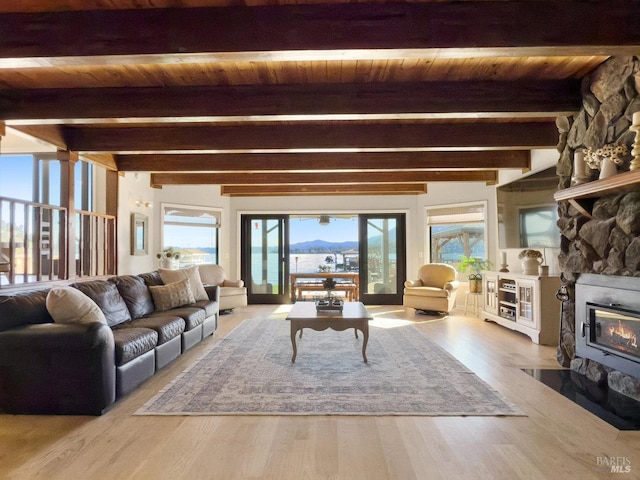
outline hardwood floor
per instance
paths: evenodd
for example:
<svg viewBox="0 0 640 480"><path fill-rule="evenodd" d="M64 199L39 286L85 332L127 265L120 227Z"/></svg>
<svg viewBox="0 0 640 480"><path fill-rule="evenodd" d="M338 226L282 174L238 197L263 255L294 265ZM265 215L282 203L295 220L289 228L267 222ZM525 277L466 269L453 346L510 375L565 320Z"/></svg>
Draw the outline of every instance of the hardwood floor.
<svg viewBox="0 0 640 480"><path fill-rule="evenodd" d="M527 417L474 417L222 416L132 416L139 407L213 344L219 341L244 319L271 315L278 306L250 306L221 317L218 332L161 371L132 394L118 402L102 417L26 416L0 415L0 478L21 479L313 479L509 479L611 479L611 467L602 464L604 457L628 457L632 472L617 477L640 478L640 432L619 431L519 370L524 367L557 367L554 348L535 345L527 337L494 324L458 314L437 321L398 307L368 307L373 315L399 327L411 322L526 412Z"/></svg>

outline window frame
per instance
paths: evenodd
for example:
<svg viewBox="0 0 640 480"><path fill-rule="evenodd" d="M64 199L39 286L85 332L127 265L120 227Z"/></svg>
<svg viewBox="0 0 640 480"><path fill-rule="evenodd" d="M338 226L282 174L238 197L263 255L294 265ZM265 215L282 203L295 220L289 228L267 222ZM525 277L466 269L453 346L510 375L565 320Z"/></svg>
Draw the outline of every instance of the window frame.
<svg viewBox="0 0 640 480"><path fill-rule="evenodd" d="M429 223L429 212L435 210L453 209L473 207L481 207L483 212L483 219L482 221L484 229L484 259L489 260L488 216L488 200L481 200L479 201L474 201L458 203L453 203L433 205L426 206L424 210L425 240L425 248L424 263L434 263L431 261L432 253L432 248L431 227L437 225L443 225L446 223ZM468 223L481 223L479 222L465 222Z"/></svg>
<svg viewBox="0 0 640 480"><path fill-rule="evenodd" d="M159 252L171 246L175 247L175 245L165 245L165 211L169 208L173 208L183 210L187 210L210 211L215 217L217 221L214 227L215 231L216 250L214 263L219 264L220 260L220 229L222 226L223 209L217 207L188 204L182 204L162 202L160 205L160 241Z"/></svg>

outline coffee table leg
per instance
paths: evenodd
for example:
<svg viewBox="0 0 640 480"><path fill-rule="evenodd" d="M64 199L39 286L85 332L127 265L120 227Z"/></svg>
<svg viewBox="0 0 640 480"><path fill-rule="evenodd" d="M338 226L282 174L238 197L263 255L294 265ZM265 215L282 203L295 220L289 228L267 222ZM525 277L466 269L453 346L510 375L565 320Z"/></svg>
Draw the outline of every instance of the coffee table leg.
<svg viewBox="0 0 640 480"><path fill-rule="evenodd" d="M358 332L357 328L354 328L355 338L358 339Z"/></svg>
<svg viewBox="0 0 640 480"><path fill-rule="evenodd" d="M368 361L366 355L366 349L368 341L369 334L368 333L368 328L362 329L363 333L363 339L362 354L364 362L364 363L368 363Z"/></svg>
<svg viewBox="0 0 640 480"><path fill-rule="evenodd" d="M291 330L290 334L293 351L292 360L291 358L292 363L294 363L297 355L297 348L295 336L296 336L296 327L292 321L291 326Z"/></svg>

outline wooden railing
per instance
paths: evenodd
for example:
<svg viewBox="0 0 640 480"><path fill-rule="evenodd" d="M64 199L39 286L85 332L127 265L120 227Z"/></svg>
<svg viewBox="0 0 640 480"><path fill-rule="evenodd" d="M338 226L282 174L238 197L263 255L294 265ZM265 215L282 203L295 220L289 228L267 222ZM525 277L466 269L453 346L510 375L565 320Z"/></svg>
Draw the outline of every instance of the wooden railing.
<svg viewBox="0 0 640 480"><path fill-rule="evenodd" d="M10 285L64 279L69 278L66 267L67 213L65 208L8 198L0 197L0 218L1 222L0 239L0 285Z"/></svg>
<svg viewBox="0 0 640 480"><path fill-rule="evenodd" d="M116 273L116 217L114 216L79 210L76 210L76 272L77 277L90 276L112 275Z"/></svg>
<svg viewBox="0 0 640 480"><path fill-rule="evenodd" d="M68 212L66 208L9 198L0 197L0 288L23 284L61 280L66 280L77 277L110 275L116 273L116 216L78 210L74 212L74 230L70 234ZM76 260L70 262L69 255Z"/></svg>

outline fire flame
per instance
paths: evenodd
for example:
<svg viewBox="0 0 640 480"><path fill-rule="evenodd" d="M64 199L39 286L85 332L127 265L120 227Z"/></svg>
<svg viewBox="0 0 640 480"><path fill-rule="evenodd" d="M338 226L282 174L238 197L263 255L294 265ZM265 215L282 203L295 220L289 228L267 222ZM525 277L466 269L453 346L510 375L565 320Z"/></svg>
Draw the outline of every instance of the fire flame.
<svg viewBox="0 0 640 480"><path fill-rule="evenodd" d="M617 328L613 325L608 328L608 332L610 337L614 337L614 335L625 340L627 345L634 348L638 348L637 339L637 335L630 330L625 328L619 320Z"/></svg>

